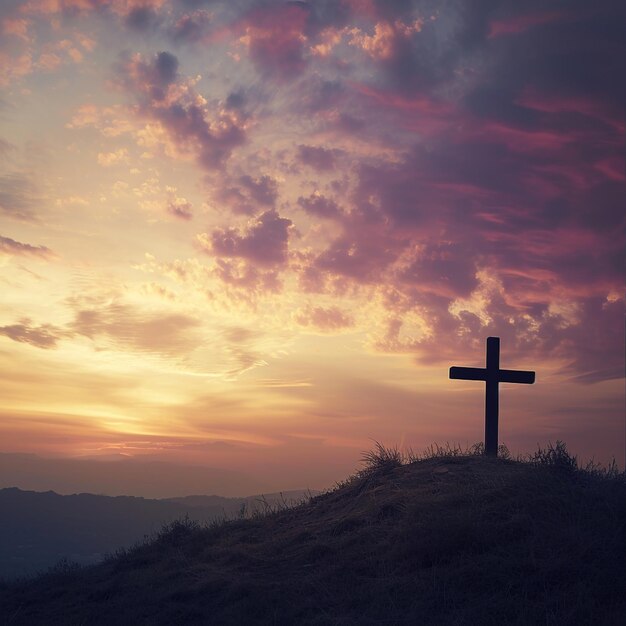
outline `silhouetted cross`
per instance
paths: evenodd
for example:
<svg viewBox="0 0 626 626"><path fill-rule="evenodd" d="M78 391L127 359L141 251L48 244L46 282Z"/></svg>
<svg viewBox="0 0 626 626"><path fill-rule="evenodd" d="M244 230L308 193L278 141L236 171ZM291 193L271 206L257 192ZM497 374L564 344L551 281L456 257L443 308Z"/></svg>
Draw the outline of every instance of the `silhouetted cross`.
<svg viewBox="0 0 626 626"><path fill-rule="evenodd" d="M479 380L486 381L485 432L485 454L491 456L497 456L498 444L499 382L531 384L535 382L535 371L508 370L499 368L500 337L487 337L486 368L460 367L450 367L449 379Z"/></svg>

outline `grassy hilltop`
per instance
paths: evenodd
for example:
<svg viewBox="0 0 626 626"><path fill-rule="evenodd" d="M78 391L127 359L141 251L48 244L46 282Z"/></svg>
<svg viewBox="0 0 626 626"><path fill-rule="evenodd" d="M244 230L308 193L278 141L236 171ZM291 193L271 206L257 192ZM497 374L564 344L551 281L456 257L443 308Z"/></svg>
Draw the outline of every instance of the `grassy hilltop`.
<svg viewBox="0 0 626 626"><path fill-rule="evenodd" d="M426 458L405 462L397 452L380 448L368 455L368 466L332 491L293 508L201 528L184 520L168 526L152 541L112 556L102 564L80 569L67 566L30 581L3 584L0 590L0 622L6 624L429 624L481 625L492 624L623 624L626 613L626 480L616 471L581 470L560 444L524 462L437 450Z"/></svg>

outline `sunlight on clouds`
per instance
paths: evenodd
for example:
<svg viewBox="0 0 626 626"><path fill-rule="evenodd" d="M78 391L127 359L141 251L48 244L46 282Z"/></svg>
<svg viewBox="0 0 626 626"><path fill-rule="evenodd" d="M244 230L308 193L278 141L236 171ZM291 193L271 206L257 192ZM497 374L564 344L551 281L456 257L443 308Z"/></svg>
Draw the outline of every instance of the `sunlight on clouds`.
<svg viewBox="0 0 626 626"><path fill-rule="evenodd" d="M104 167L109 167L120 164L128 164L129 160L128 156L128 152L126 148L121 148L115 151L106 153L98 153L97 159L99 164Z"/></svg>
<svg viewBox="0 0 626 626"><path fill-rule="evenodd" d="M614 384L623 377L623 114L618 91L620 68L603 12L575 0L566 13L539 20L512 0L469 8L457 0L433 14L423 3L340 2L212 2L205 8L191 2L129 0L16 2L0 3L0 78L4 124L0 141L0 358L4 441L15 447L31 433L41 448L63 452L63 436L73 450L112 446L134 455L143 447L204 464L217 452L202 441L229 440L236 450L218 454L220 464L243 463L262 472L269 455L293 469L317 458L338 469L376 437L419 447L438 438L481 438L479 422L468 421L468 403L483 397L476 385L450 387L446 368L453 363L479 363L487 334L502 337L503 357L538 372L537 392L526 407L509 406L511 431L520 443L528 432L571 433L584 443L583 426L557 411L564 398L580 401L617 442L623 393ZM591 436L588 450L609 450L608 437ZM604 68L593 82L582 72L587 66Z"/></svg>
<svg viewBox="0 0 626 626"><path fill-rule="evenodd" d="M559 319L559 326L562 328L566 328L580 323L580 312L578 304L575 302L560 301L550 302L548 309L548 314Z"/></svg>
<svg viewBox="0 0 626 626"><path fill-rule="evenodd" d="M473 314L479 319L482 326L487 326L492 320L488 312L492 297L497 294L501 295L503 292L502 284L493 273L493 270L485 270L477 271L476 277L479 282L478 288L471 294L470 298L461 299L457 299L452 302L448 308L450 313L460 319L462 312L467 312Z"/></svg>

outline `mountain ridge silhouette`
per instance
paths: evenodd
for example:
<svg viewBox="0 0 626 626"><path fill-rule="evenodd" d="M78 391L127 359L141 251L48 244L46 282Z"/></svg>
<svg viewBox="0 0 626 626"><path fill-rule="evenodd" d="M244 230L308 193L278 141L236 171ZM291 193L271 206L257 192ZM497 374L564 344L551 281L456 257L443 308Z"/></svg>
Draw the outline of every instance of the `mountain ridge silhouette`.
<svg viewBox="0 0 626 626"><path fill-rule="evenodd" d="M53 491L39 492L12 487L0 490L0 577L13 578L37 574L53 566L63 559L82 564L94 563L118 549L127 548L158 532L164 525L186 517L199 523L208 523L222 519L231 519L242 514L250 515L276 503L287 505L298 503L305 497L318 493L304 490L262 494L236 498L200 495L160 499L153 499L134 496L108 496L86 493L60 495Z"/></svg>

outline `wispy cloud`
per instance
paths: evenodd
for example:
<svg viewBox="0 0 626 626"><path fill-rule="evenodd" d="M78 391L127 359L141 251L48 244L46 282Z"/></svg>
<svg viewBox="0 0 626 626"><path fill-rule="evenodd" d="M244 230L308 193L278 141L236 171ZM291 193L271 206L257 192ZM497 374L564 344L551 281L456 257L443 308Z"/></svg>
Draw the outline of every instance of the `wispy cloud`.
<svg viewBox="0 0 626 626"><path fill-rule="evenodd" d="M19 323L0 327L0 334L12 340L17 342L30 344L35 347L42 349L51 349L56 347L59 340L69 335L64 329L49 324L35 325L28 319L23 319Z"/></svg>
<svg viewBox="0 0 626 626"><path fill-rule="evenodd" d="M38 190L31 176L24 173L16 172L11 173L0 174L0 211L7 217L22 220L31 220L35 218L36 210L38 203Z"/></svg>
<svg viewBox="0 0 626 626"><path fill-rule="evenodd" d="M4 254L12 256L24 256L37 257L48 260L54 258L56 255L48 247L41 245L34 246L30 244L17 241L11 238L2 236L0 234L0 254Z"/></svg>

